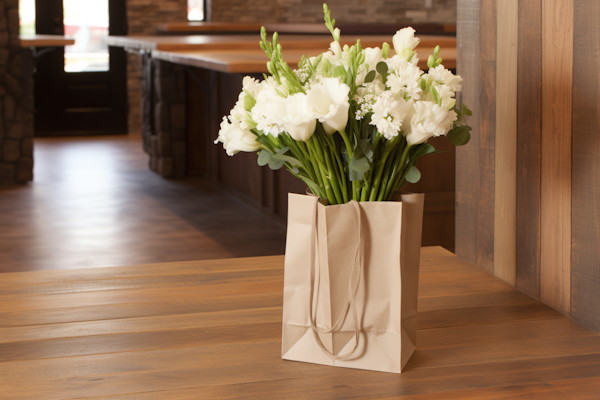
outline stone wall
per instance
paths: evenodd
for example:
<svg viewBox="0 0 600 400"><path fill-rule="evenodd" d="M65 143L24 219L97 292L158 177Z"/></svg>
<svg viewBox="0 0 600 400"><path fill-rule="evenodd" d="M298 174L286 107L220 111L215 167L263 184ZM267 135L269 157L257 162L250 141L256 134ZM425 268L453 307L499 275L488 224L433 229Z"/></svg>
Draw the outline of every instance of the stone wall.
<svg viewBox="0 0 600 400"><path fill-rule="evenodd" d="M127 8L128 30L128 35L151 35L155 34L155 26L160 23L171 22L179 22L187 20L187 0L127 0ZM139 71L141 59L139 55L135 54L128 54L127 60L128 100L129 109L128 124L128 129L130 133L137 133L141 132L140 98L141 90L139 84L140 80Z"/></svg>
<svg viewBox="0 0 600 400"><path fill-rule="evenodd" d="M332 11L332 16L340 23L385 23L394 24L427 23L456 24L457 12L457 0L326 0L263 0L259 2L253 2L245 0L209 0L209 13L211 21L228 22L270 22L293 23L323 23L322 3L326 2Z"/></svg>
<svg viewBox="0 0 600 400"><path fill-rule="evenodd" d="M141 57L140 86L143 100L141 104L142 114L141 128L144 150L150 155L149 165L151 169L166 178L184 177L186 170L185 105L185 71L182 66L150 58L145 55ZM152 81L152 85L148 84Z"/></svg>
<svg viewBox="0 0 600 400"><path fill-rule="evenodd" d="M33 177L33 108L34 104L33 95L33 67L31 50L20 48L19 29L18 0L0 0L0 184L10 184L31 181Z"/></svg>

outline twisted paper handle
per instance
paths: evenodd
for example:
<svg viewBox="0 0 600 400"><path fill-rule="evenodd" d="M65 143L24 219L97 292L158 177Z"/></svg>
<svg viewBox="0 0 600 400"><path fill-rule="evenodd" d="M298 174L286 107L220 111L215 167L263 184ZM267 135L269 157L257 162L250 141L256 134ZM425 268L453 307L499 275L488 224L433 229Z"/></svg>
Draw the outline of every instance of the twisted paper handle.
<svg viewBox="0 0 600 400"><path fill-rule="evenodd" d="M316 324L316 316L313 310L314 287L316 264L315 266L317 234L317 212L318 200L315 204L311 226L310 285L309 308L311 325L313 334L317 343L324 353L334 360L346 360L355 352L359 345L360 329L360 322L358 318L356 307L355 300L362 274L363 264L363 260L361 234L361 217L360 206L357 201L352 200L350 203L354 206L356 212L355 217L357 240L356 252L348 286L348 296L342 312L331 329L325 329L319 328ZM353 348L349 351L340 355L335 355L325 348L319 336L319 332L325 334L332 333L340 329L350 308L352 311L352 316L354 324L354 335L355 343ZM358 274L355 285L353 285L354 277L358 265Z"/></svg>

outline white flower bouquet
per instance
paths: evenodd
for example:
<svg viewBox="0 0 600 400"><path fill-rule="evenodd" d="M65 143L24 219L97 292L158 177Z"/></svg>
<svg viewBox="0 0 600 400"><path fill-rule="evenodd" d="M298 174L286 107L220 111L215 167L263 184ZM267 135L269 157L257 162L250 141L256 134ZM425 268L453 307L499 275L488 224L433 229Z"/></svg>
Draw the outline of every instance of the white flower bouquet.
<svg viewBox="0 0 600 400"><path fill-rule="evenodd" d="M229 156L241 151L258 153L258 164L275 169L285 166L293 175L305 182L313 193L331 204L343 204L351 201L386 201L407 182L417 182L421 175L415 164L420 157L436 151L427 141L432 137L445 136L453 145L464 145L469 141L471 128L465 122L471 113L465 105L457 104L456 93L461 90L462 79L443 67L438 45L429 57L427 74L419 68L415 49L420 41L410 27L399 30L392 39L395 55L386 42L380 48L362 48L360 41L350 47L340 45L340 30L336 28L326 4L324 4L325 23L334 38L329 50L316 57L302 57L297 70L292 70L284 60L276 32L269 42L263 26L260 45L270 59L266 64L271 75L260 81L245 76L239 99L228 117L224 117L216 144L220 141Z"/></svg>

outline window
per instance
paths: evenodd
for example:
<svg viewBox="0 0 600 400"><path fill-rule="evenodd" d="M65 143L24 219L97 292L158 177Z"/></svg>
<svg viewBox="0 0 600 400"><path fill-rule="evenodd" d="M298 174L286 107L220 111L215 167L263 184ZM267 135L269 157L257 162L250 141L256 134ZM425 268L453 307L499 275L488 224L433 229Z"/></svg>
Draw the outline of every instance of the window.
<svg viewBox="0 0 600 400"><path fill-rule="evenodd" d="M188 0L188 21L205 21L205 0Z"/></svg>

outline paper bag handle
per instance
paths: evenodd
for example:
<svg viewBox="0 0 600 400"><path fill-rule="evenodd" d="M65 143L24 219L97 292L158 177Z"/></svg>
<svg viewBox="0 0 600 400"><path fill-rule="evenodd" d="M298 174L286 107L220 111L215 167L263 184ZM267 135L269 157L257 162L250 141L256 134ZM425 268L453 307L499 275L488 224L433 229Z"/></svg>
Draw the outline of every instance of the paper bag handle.
<svg viewBox="0 0 600 400"><path fill-rule="evenodd" d="M363 260L361 234L361 215L360 206L357 201L353 200L349 202L354 206L356 212L355 216L357 237L357 244L353 267L351 273L348 285L348 295L343 311L336 322L331 329L325 329L319 328L316 324L315 318L313 310L314 287L316 264L315 266L317 233L317 209L318 201L315 201L311 226L310 287L309 305L310 319L313 334L317 343L324 353L334 360L346 360L355 352L359 345L360 329L360 322L358 318L355 302L355 298L357 293L362 274L363 264ZM354 326L354 335L355 343L353 348L344 354L336 355L329 351L323 344L318 333L333 333L340 328L350 308L351 309ZM358 274L355 285L352 284L358 264Z"/></svg>

